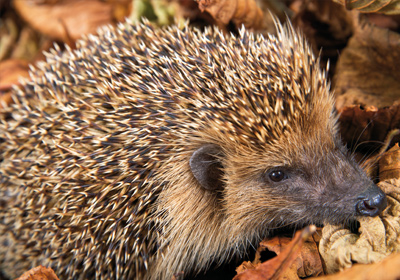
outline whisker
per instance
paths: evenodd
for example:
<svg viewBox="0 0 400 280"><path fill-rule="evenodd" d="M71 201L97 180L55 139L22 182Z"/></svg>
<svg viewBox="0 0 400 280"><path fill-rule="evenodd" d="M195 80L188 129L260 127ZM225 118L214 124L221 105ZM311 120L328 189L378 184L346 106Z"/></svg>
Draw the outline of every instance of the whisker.
<svg viewBox="0 0 400 280"><path fill-rule="evenodd" d="M354 140L355 132L354 132L351 142L356 144L354 148L353 147L351 153L353 154L357 149L359 145L358 143L361 137L364 133L368 127L369 126L372 124L372 120L370 120L358 136L357 140L354 143Z"/></svg>

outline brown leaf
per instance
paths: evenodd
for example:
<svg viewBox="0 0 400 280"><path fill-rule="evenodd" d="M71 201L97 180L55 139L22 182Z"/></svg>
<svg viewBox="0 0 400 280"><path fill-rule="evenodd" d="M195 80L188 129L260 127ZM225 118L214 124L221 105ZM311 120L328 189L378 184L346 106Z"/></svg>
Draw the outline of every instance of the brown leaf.
<svg viewBox="0 0 400 280"><path fill-rule="evenodd" d="M381 157L379 161L379 177L381 181L392 179L399 179L400 177L400 148L397 142L395 146L394 146Z"/></svg>
<svg viewBox="0 0 400 280"><path fill-rule="evenodd" d="M28 72L29 69L28 64L26 61L15 59L11 59L0 62L0 108L9 105L11 102L11 93L12 85L18 84L18 80L22 77L26 77L29 75Z"/></svg>
<svg viewBox="0 0 400 280"><path fill-rule="evenodd" d="M256 267L256 265L249 261L244 261L240 266L236 268L237 275L238 274L239 274L247 270L251 269L255 269Z"/></svg>
<svg viewBox="0 0 400 280"><path fill-rule="evenodd" d="M258 29L262 26L263 13L261 9L257 6L256 0L198 0L198 4L201 11L207 11L210 15L214 17L216 21L223 25L227 25L231 20L239 28L243 23L246 28Z"/></svg>
<svg viewBox="0 0 400 280"><path fill-rule="evenodd" d="M309 280L366 280L373 280L377 279L382 280L395 280L400 279L400 269L399 271L400 263L400 254L393 254L382 261L377 263L367 265L363 265L357 264L351 268L339 273L315 278L309 278Z"/></svg>
<svg viewBox="0 0 400 280"><path fill-rule="evenodd" d="M324 273L323 264L320 256L318 247L317 243L319 241L321 234L321 229L317 229L317 232L313 234L313 236L305 241L303 247L301 251L300 261L301 265L298 269L297 274L302 278L313 276L323 275Z"/></svg>
<svg viewBox="0 0 400 280"><path fill-rule="evenodd" d="M281 241L285 242L288 240L282 239L272 239L271 243L267 242L269 247L275 249L273 250L281 251L278 256L261 264L258 264L255 269L249 268L234 277L234 280L255 280L278 279L283 279L282 276L286 279L299 279L297 274L298 264L297 264L301 249L304 243L316 230L315 226L310 226L300 231L297 232L291 242L281 250Z"/></svg>
<svg viewBox="0 0 400 280"><path fill-rule="evenodd" d="M381 28L385 28L389 29L393 31L397 31L397 30L400 26L400 15L391 16L383 14L371 13L373 14L366 14L368 21L377 26Z"/></svg>
<svg viewBox="0 0 400 280"><path fill-rule="evenodd" d="M15 280L59 280L59 279L51 268L47 268L43 266L38 266L26 272L21 276Z"/></svg>
<svg viewBox="0 0 400 280"><path fill-rule="evenodd" d="M352 19L351 12L347 11L344 7L332 1L308 0L297 0L292 3L290 7L294 14L292 20L295 27L301 30L311 45L315 54L321 54L322 61L322 65L325 65L329 59L330 65L330 73L334 73L336 62L338 59L340 51L342 50L347 43L348 39L352 34Z"/></svg>
<svg viewBox="0 0 400 280"><path fill-rule="evenodd" d="M21 59L30 60L35 57L38 52L47 41L35 31L26 24L21 24L21 20L16 15L11 12L4 11L6 13L2 16L0 26L0 61L7 59Z"/></svg>
<svg viewBox="0 0 400 280"><path fill-rule="evenodd" d="M388 249L385 244L381 242L385 237L385 229L383 223L379 217L375 217L368 220L363 220L363 226L362 224L364 234L359 234L353 233L349 230L340 226L326 225L322 231L322 238L319 247L320 254L324 261L326 268L326 272L330 274L337 272L346 268L350 268L355 263L373 263L381 260L391 253ZM384 245L380 248L375 246L378 244ZM372 240L376 236L378 241ZM374 252L374 247L379 249Z"/></svg>
<svg viewBox="0 0 400 280"><path fill-rule="evenodd" d="M339 109L340 117L340 132L343 139L349 146L353 147L357 145L365 143L369 149L374 148L378 149L385 140L387 134L394 129L400 128L400 103L396 103L392 106L379 109L374 106L363 107L352 105L354 106L349 106ZM392 141L397 143L400 139L400 136L395 136Z"/></svg>
<svg viewBox="0 0 400 280"><path fill-rule="evenodd" d="M311 276L317 276L323 274L323 268L318 249L314 236L318 237L321 234L314 234L314 235L305 240L302 247L299 255L295 263L294 270L299 277L303 278ZM279 255L285 247L289 245L292 239L287 237L280 237L278 236L273 238L264 240L260 244L260 248L265 248Z"/></svg>
<svg viewBox="0 0 400 280"><path fill-rule="evenodd" d="M359 20L358 16L355 16L355 28L354 33L347 46L343 51L337 65L335 77L335 91L338 95L336 105L338 109L348 106L357 104L364 106L374 106L379 108L392 105L396 101L400 100L400 63L400 35L387 29L382 29L372 25L363 18Z"/></svg>
<svg viewBox="0 0 400 280"><path fill-rule="evenodd" d="M6 85L9 84L17 84L20 77L27 77L28 75L29 65L28 67L28 62L22 60L14 59L11 59L0 62L0 84Z"/></svg>
<svg viewBox="0 0 400 280"><path fill-rule="evenodd" d="M361 12L368 13L374 13L376 12L388 14L400 14L400 1L398 0L372 0L368 1L362 0L355 0L351 1L345 0L333 0L336 2L340 3L350 10L355 9Z"/></svg>
<svg viewBox="0 0 400 280"><path fill-rule="evenodd" d="M274 252L278 255L280 254L283 249L284 248L288 245L289 245L292 240L291 238L287 237L276 236L269 239L266 239L261 242L260 245L261 248L265 248L269 250L270 251Z"/></svg>
<svg viewBox="0 0 400 280"><path fill-rule="evenodd" d="M121 17L120 6L123 2L128 4L129 0L113 1L87 0L85 1L78 0L60 1L22 1L14 0L13 4L18 12L32 27L45 34L53 38L67 42L74 41L79 38L84 34L95 33L98 27L107 24L115 23L114 11L118 13L117 17Z"/></svg>

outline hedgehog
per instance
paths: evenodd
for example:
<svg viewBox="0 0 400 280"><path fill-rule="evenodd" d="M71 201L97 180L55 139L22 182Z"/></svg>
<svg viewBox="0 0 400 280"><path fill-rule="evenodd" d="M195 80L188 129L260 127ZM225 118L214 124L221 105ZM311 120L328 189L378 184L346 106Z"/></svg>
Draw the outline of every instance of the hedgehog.
<svg viewBox="0 0 400 280"><path fill-rule="evenodd" d="M345 223L359 216L376 216L387 206L386 196L366 175L342 142L338 130L338 117L326 72L302 36L289 24L277 24L277 35L255 35L243 29L234 35L223 34L216 28L197 29L189 26L158 28L147 22L136 24L127 23L101 29L98 35L91 35L79 42L77 49L61 51L57 46L47 54L46 60L32 69L30 78L14 89L14 104L2 109L0 116L0 268L7 277L15 277L38 264L52 267L61 279L171 279L174 274L183 271L185 276L202 274L213 264L221 265L236 257L245 257L247 250L276 229L291 227L298 228L308 224Z"/></svg>

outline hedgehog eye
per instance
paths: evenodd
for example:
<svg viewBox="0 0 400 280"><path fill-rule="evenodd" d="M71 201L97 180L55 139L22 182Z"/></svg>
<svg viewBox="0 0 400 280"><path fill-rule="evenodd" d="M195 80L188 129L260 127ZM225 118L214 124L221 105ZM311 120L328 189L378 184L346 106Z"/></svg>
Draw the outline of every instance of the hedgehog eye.
<svg viewBox="0 0 400 280"><path fill-rule="evenodd" d="M285 179L287 179L287 176L284 171L280 170L274 170L268 173L268 175L269 179L274 182L279 182Z"/></svg>

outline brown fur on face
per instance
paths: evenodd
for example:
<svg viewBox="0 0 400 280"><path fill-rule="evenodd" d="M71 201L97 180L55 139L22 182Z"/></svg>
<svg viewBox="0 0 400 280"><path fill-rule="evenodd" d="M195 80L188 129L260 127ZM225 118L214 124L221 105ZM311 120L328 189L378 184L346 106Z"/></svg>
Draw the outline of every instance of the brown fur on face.
<svg viewBox="0 0 400 280"><path fill-rule="evenodd" d="M208 29L203 32L188 28L158 29L147 23L136 25L124 24L115 29L103 29L97 37L93 36L81 41L78 50L61 53L57 48L32 72L31 79L14 93L15 104L0 113L0 243L0 269L13 279L29 268L39 264L52 267L62 279L171 279L172 275L183 270L186 274L204 271L212 262L221 263L233 256L243 254L248 246L267 234L272 228L309 223L342 222L356 215L354 199L372 184L346 153L337 134L333 100L326 77L304 40L289 26L285 28L278 24L278 36L255 36L242 29L238 37L225 36L217 30ZM270 182L270 170L283 170L287 178L279 182Z"/></svg>
<svg viewBox="0 0 400 280"><path fill-rule="evenodd" d="M171 163L162 180L169 183L159 196L157 213L162 213L159 220L164 230L165 244L169 245L164 253L166 258L160 258L155 266L161 278L175 271L185 271L200 270L214 262L221 263L235 255L244 253L246 248L268 235L271 230L287 226L300 226L308 224L341 223L356 217L355 206L359 194L372 183L349 155L338 137L334 118L327 118L324 125L322 118L318 126L309 122L284 134L281 138L267 143L260 142L253 146L246 146L234 141L218 140L221 135L212 135L211 130L204 134L202 139L207 139L206 143L214 143L220 146L223 151L220 159L224 172L224 187L222 191L213 192L202 188L191 175L187 163L191 152ZM285 182L275 183L268 180L268 172L273 169L283 169L291 175Z"/></svg>

